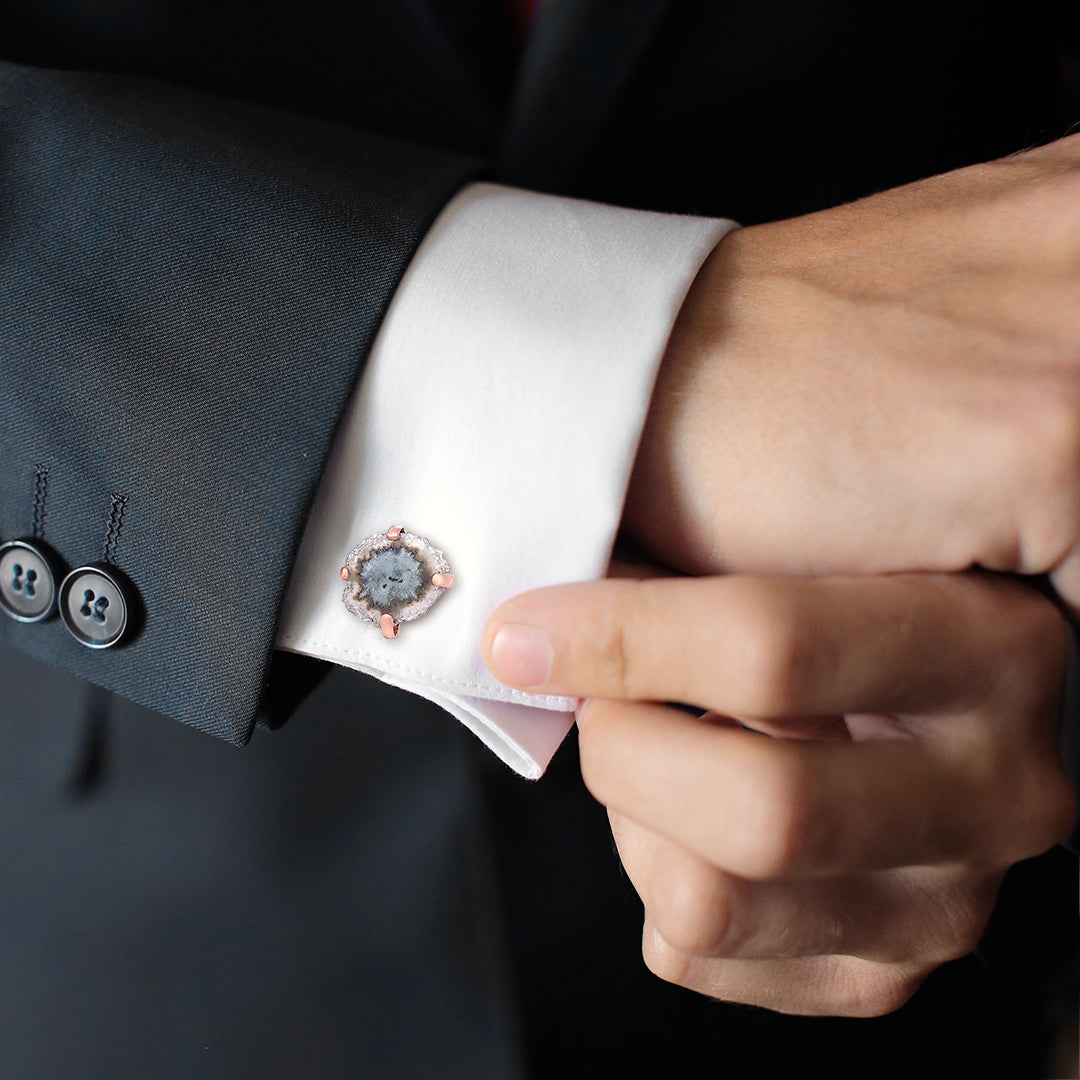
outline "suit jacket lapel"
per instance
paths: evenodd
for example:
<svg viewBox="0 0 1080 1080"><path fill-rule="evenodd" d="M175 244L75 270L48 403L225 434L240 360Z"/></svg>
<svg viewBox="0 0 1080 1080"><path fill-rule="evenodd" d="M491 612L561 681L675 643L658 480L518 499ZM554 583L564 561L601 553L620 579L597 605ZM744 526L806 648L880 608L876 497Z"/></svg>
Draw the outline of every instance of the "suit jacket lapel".
<svg viewBox="0 0 1080 1080"><path fill-rule="evenodd" d="M500 179L557 192L583 156L630 78L671 0L542 0L519 72L516 90L508 116L500 162Z"/></svg>

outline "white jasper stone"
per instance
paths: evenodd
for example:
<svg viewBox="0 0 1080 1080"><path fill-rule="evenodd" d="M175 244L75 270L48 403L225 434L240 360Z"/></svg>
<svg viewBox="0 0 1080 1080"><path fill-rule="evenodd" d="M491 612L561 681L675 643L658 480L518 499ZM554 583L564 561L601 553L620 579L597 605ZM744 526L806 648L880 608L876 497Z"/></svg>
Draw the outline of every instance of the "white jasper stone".
<svg viewBox="0 0 1080 1080"><path fill-rule="evenodd" d="M425 614L446 589L435 585L431 578L436 574L450 574L450 567L444 555L424 538L405 530L393 541L383 533L371 536L360 542L349 554L344 564L349 576L343 594L343 602L351 613L380 626L383 614L390 614L398 623L416 619Z"/></svg>

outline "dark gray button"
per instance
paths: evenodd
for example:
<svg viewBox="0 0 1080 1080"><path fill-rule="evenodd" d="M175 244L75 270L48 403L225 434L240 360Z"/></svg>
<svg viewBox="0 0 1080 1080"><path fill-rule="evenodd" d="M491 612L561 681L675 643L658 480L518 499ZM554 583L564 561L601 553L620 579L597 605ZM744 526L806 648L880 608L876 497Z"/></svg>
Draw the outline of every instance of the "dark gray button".
<svg viewBox="0 0 1080 1080"><path fill-rule="evenodd" d="M128 629L129 603L118 575L106 566L83 566L71 571L65 578L60 589L60 614L66 628L82 644L90 648L106 648L116 645Z"/></svg>
<svg viewBox="0 0 1080 1080"><path fill-rule="evenodd" d="M45 548L29 540L13 540L0 545L0 605L9 616L19 621L30 623L42 621L54 613L56 602L56 581Z"/></svg>

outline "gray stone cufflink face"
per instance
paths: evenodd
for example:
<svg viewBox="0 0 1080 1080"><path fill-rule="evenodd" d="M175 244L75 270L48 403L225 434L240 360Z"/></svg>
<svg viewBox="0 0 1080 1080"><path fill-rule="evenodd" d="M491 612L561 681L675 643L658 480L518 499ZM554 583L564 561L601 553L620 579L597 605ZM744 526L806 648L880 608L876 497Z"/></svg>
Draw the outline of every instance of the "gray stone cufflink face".
<svg viewBox="0 0 1080 1080"><path fill-rule="evenodd" d="M441 595L455 583L445 556L426 539L408 531L402 526L393 526L384 534L378 534L361 541L349 554L339 576L347 583L343 593L343 602L350 613L379 625L385 638L396 638L401 622L413 620L425 614Z"/></svg>

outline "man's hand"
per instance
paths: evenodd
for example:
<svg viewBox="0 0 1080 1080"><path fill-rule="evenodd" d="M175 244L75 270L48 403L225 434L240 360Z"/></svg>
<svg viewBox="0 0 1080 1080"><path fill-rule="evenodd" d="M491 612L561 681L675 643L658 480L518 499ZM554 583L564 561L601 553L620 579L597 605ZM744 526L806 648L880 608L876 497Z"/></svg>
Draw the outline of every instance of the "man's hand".
<svg viewBox="0 0 1080 1080"><path fill-rule="evenodd" d="M707 994L791 1013L874 1015L902 1005L930 969L973 948L985 926L1001 876L1009 865L1057 843L1070 824L1074 800L1058 759L1055 728L1065 657L1065 624L1049 601L1011 581L967 575L802 581L758 578L616 580L538 590L509 600L489 620L484 640L487 662L502 680L525 690L591 697L580 716L582 771L591 792L607 806L625 867L645 904L645 962L661 977ZM675 700L712 710L701 718L655 703Z"/></svg>
<svg viewBox="0 0 1080 1080"><path fill-rule="evenodd" d="M1034 151L932 178L821 213L735 232L721 243L702 269L685 303L665 358L631 486L625 522L656 556L685 571L820 574L965 569L973 565L1028 574L1049 572L1061 595L1080 613L1080 140L1080 134Z"/></svg>

